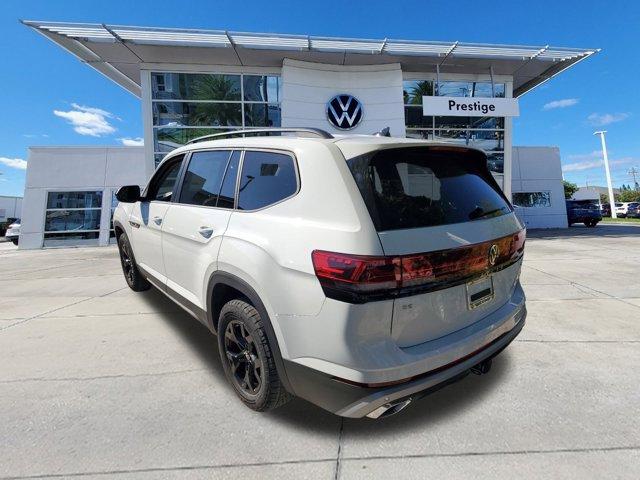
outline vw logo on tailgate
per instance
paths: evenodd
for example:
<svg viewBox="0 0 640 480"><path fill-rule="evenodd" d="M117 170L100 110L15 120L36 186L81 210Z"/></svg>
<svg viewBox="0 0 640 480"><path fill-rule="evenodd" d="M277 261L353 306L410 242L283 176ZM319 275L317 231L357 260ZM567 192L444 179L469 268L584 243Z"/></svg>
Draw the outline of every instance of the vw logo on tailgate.
<svg viewBox="0 0 640 480"><path fill-rule="evenodd" d="M490 266L494 266L495 265L499 255L499 249L497 245L493 244L490 248L488 254L488 261Z"/></svg>
<svg viewBox="0 0 640 480"><path fill-rule="evenodd" d="M351 95L347 94L339 94L332 98L327 104L327 116L330 123L335 127L342 130L348 130L356 127L361 121L363 114L363 110L362 105L358 99Z"/></svg>

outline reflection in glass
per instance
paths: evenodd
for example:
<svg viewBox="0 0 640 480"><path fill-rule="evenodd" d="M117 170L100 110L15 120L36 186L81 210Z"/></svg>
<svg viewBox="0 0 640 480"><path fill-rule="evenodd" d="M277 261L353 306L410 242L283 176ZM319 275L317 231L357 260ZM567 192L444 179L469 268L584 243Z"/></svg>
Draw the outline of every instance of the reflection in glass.
<svg viewBox="0 0 640 480"><path fill-rule="evenodd" d="M243 80L244 100L247 101L270 102L280 102L280 77L274 76L244 75Z"/></svg>
<svg viewBox="0 0 640 480"><path fill-rule="evenodd" d="M412 138L430 140L434 140L433 130L427 129L407 129L406 134L406 138Z"/></svg>
<svg viewBox="0 0 640 480"><path fill-rule="evenodd" d="M99 208L102 204L102 191L78 191L74 192L48 192L47 208L50 209L89 208Z"/></svg>
<svg viewBox="0 0 640 480"><path fill-rule="evenodd" d="M245 124L247 127L252 126L277 127L281 126L281 110L279 105L269 104L245 104Z"/></svg>
<svg viewBox="0 0 640 480"><path fill-rule="evenodd" d="M487 151L495 150L502 151L504 146L504 135L502 131L479 130L451 129L435 130L435 138L461 145L467 145Z"/></svg>
<svg viewBox="0 0 640 480"><path fill-rule="evenodd" d="M45 231L55 232L58 231L97 230L100 228L100 216L101 212L98 208L93 210L51 210L46 212Z"/></svg>
<svg viewBox="0 0 640 480"><path fill-rule="evenodd" d="M456 81L442 81L438 83L436 95L440 96L463 97L492 97L491 82L478 82ZM495 97L505 97L505 84L501 83L494 83Z"/></svg>
<svg viewBox="0 0 640 480"><path fill-rule="evenodd" d="M403 89L404 105L422 105L422 96L433 96L433 82L429 80L410 80L408 81L403 81Z"/></svg>
<svg viewBox="0 0 640 480"><path fill-rule="evenodd" d="M512 194L513 203L515 206L524 207L534 208L543 207L551 207L550 191L543 191L541 192L518 192Z"/></svg>
<svg viewBox="0 0 640 480"><path fill-rule="evenodd" d="M194 152L189 161L188 167L183 180L179 203L185 204L215 207L217 202L227 164L230 158L231 151L225 150Z"/></svg>
<svg viewBox="0 0 640 480"><path fill-rule="evenodd" d="M151 73L153 99L172 100L213 100L240 101L241 86L240 81L240 75L212 74L163 73Z"/></svg>
<svg viewBox="0 0 640 480"><path fill-rule="evenodd" d="M233 129L199 128L184 128L162 127L160 128L154 128L153 132L154 138L154 151L161 153L168 153L177 148L185 144L191 140L205 135L228 132ZM163 155L156 155L156 161L162 160Z"/></svg>
<svg viewBox="0 0 640 480"><path fill-rule="evenodd" d="M504 117L467 117L445 116L435 117L435 128L451 128L458 129L462 128L481 129L489 129L504 128Z"/></svg>
<svg viewBox="0 0 640 480"><path fill-rule="evenodd" d="M46 233L44 235L43 247L51 247L69 245L98 245L99 232L68 232Z"/></svg>
<svg viewBox="0 0 640 480"><path fill-rule="evenodd" d="M405 114L405 124L407 128L433 128L433 117L423 115L423 110L422 106L404 106Z"/></svg>
<svg viewBox="0 0 640 480"><path fill-rule="evenodd" d="M504 170L504 153L492 153L487 156L487 163L488 167L491 172L503 174Z"/></svg>
<svg viewBox="0 0 640 480"><path fill-rule="evenodd" d="M153 102L153 124L157 126L169 126L173 127L188 126L242 126L241 109L241 103L212 103L208 102L204 103L170 102Z"/></svg>

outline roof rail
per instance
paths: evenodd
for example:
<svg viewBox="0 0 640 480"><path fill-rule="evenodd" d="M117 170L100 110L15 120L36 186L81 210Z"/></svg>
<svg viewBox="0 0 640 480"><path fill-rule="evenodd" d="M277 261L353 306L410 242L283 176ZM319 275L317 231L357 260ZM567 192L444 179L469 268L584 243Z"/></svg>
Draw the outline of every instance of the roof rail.
<svg viewBox="0 0 640 480"><path fill-rule="evenodd" d="M200 137L195 138L187 142L186 145L195 143L211 139L215 139L228 137L236 135L256 134L283 133L307 133L314 134L321 138L328 139L334 138L332 135L324 130L316 128L287 128L274 127L270 128L251 129L237 130L231 130L228 132L205 135Z"/></svg>

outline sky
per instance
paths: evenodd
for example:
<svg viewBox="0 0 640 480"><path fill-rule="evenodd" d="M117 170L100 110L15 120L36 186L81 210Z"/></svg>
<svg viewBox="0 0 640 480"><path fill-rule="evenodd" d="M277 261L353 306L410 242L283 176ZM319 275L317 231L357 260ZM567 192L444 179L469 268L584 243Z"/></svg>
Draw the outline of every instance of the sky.
<svg viewBox="0 0 640 480"><path fill-rule="evenodd" d="M597 2L592 0L572 1L483 2L458 0L454 3L427 1L301 1L277 2L231 1L99 0L3 0L0 16L0 104L4 109L0 134L0 195L22 195L29 145L111 145L136 144L142 141L141 101L45 38L19 23L19 19L250 31L369 38L384 38L594 48L603 50L520 98L520 117L514 120L513 146L545 145L559 146L565 179L584 185L606 185L599 140L592 132L605 129L614 186L633 183L628 171L632 166L640 170L640 63L637 49L640 44L640 2L620 1Z"/></svg>

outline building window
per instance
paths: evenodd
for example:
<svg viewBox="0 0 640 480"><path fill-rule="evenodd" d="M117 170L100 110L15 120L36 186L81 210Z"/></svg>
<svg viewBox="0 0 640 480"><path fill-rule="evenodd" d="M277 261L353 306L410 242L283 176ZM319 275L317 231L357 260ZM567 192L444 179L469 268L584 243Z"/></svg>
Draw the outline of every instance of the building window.
<svg viewBox="0 0 640 480"><path fill-rule="evenodd" d="M113 221L114 212L117 207L119 202L116 197L116 191L112 189L111 194L110 217L109 243L115 243L116 241L115 231Z"/></svg>
<svg viewBox="0 0 640 480"><path fill-rule="evenodd" d="M543 191L541 192L518 192L512 194L512 202L514 206L531 208L544 207L551 207L551 195L550 191Z"/></svg>
<svg viewBox="0 0 640 480"><path fill-rule="evenodd" d="M225 74L202 74L155 72L150 74L152 79L152 114L154 157L156 166L165 154L199 136L217 133L221 133L236 129L259 127L281 127L281 92L282 86L280 77L275 75Z"/></svg>
<svg viewBox="0 0 640 480"><path fill-rule="evenodd" d="M504 174L504 117L465 117L423 116L422 97L435 95L442 96L471 97L505 97L505 83L494 83L493 88L490 82L444 81L437 83L430 80L404 80L403 85L403 91L405 114L405 122L407 137L436 140L484 149L488 154L488 167L495 174Z"/></svg>
<svg viewBox="0 0 640 480"><path fill-rule="evenodd" d="M44 239L44 246L79 245L97 245L100 233L100 223L103 191L75 191L73 192L48 192L47 205L45 216Z"/></svg>

